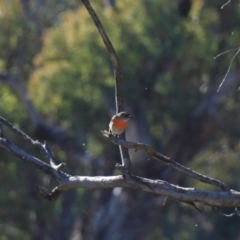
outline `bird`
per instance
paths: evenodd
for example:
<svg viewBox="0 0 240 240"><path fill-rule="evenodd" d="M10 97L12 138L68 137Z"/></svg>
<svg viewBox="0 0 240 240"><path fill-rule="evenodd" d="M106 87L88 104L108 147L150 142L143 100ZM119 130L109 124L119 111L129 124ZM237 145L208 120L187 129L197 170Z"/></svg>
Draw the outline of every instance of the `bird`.
<svg viewBox="0 0 240 240"><path fill-rule="evenodd" d="M124 111L117 114L112 117L110 122L109 125L109 132L114 135L119 135L123 133L126 129L128 125L128 121L133 118L132 117L129 113L128 113Z"/></svg>

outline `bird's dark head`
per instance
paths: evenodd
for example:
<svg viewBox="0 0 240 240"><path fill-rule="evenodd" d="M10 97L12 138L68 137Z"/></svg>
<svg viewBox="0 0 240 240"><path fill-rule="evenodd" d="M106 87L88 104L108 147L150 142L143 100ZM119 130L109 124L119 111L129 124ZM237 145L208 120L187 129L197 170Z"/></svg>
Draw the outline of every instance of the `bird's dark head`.
<svg viewBox="0 0 240 240"><path fill-rule="evenodd" d="M123 120L126 121L127 121L133 118L132 117L129 113L128 113L124 111L117 114L117 116Z"/></svg>

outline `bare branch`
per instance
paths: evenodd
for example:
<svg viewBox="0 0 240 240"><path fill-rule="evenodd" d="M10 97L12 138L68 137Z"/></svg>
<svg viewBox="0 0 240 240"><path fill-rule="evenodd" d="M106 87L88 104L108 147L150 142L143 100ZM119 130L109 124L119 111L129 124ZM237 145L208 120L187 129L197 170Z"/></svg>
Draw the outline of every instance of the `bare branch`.
<svg viewBox="0 0 240 240"><path fill-rule="evenodd" d="M216 59L221 56L230 52L234 51L239 50L239 46L238 48L231 49L223 52L215 56L214 59Z"/></svg>
<svg viewBox="0 0 240 240"><path fill-rule="evenodd" d="M229 66L225 75L217 90L218 93L219 91L226 79L228 75L231 68L233 62L236 57L240 51L240 47L238 50L234 55L230 62Z"/></svg>
<svg viewBox="0 0 240 240"><path fill-rule="evenodd" d="M2 137L0 139L0 147L3 147L19 158L41 170L43 172L50 175L57 180L58 186L51 191L50 191L44 187L38 187L38 192L45 198L52 201L57 199L62 192L78 188L95 189L104 188L127 187L158 194L171 197L182 202L188 203L195 207L196 207L195 203L202 203L206 205L217 207L240 207L240 192L232 190L219 192L213 191L207 191L199 189L189 188L185 188L160 180L153 180L136 176L132 174L128 174L127 178L121 175L117 176L104 177L72 176L57 169L45 163L39 159L29 154L6 139ZM127 147L132 147L138 150L143 150L149 153L155 158L162 158L166 162L172 166L178 166L178 164L162 155L160 155L149 147L142 144L131 143L120 139L121 144L125 143ZM52 153L45 146L48 155ZM48 157L52 159L52 156ZM54 167L55 163L53 163Z"/></svg>
<svg viewBox="0 0 240 240"><path fill-rule="evenodd" d="M185 188L177 186L161 180L152 180L131 175L125 178L121 175L117 176L104 177L72 176L61 171L56 170L49 165L25 152L7 140L0 137L0 145L8 150L16 156L25 161L33 165L42 171L52 176L58 180L59 186L57 187L51 192L40 186L37 190L42 193L40 194L49 200L56 200L61 192L77 188L94 189L104 188L127 187L149 192L171 197L183 202L194 203L202 203L206 205L220 207L240 207L240 193L233 190L220 192L200 190L201 189Z"/></svg>
<svg viewBox="0 0 240 240"><path fill-rule="evenodd" d="M66 191L71 189L80 188L93 189L106 188L123 187L127 187L149 192L171 197L178 200L182 202L187 202L202 203L211 206L240 207L240 193L233 190L220 192L210 191L192 188L185 188L177 186L161 180L152 180L131 175L130 175L128 179L124 179L121 175L119 176L114 176L104 177L100 176L96 177L78 176L73 176L62 180L59 187L58 191Z"/></svg>
<svg viewBox="0 0 240 240"><path fill-rule="evenodd" d="M24 139L30 141L31 144L35 145L42 151L46 154L47 159L48 159L51 166L52 167L57 170L58 170L67 164L64 163L56 164L52 153L47 145L46 140L44 144L36 140L34 140L25 133L22 131L13 126L13 124L12 124L5 119L1 117L0 118L1 127L3 123L6 126L15 133ZM3 135L3 131L1 128L1 132ZM1 137L3 137L2 135Z"/></svg>
<svg viewBox="0 0 240 240"><path fill-rule="evenodd" d="M123 101L122 84L123 80L121 72L120 63L116 53L110 40L106 33L104 28L100 20L88 0L82 0L82 1L93 20L99 32L108 51L110 55L113 67L115 80L116 86L115 91L116 89L116 107L117 113L123 111L124 109L123 105Z"/></svg>
<svg viewBox="0 0 240 240"><path fill-rule="evenodd" d="M222 5L220 9L222 9L230 3L232 1L229 0L229 1Z"/></svg>
<svg viewBox="0 0 240 240"><path fill-rule="evenodd" d="M160 161L169 166L172 167L178 171L183 173L193 178L205 183L216 186L220 188L225 191L229 191L229 187L224 183L220 181L210 177L201 174L176 162L152 149L151 147L145 144L131 142L109 135L109 133L105 131L106 132L103 132L104 136L110 139L113 143L117 145L121 145L127 148L132 148L136 150L141 150L147 152L151 158Z"/></svg>
<svg viewBox="0 0 240 240"><path fill-rule="evenodd" d="M93 20L99 32L108 51L110 55L113 66L115 81L115 94L116 108L116 112L118 113L124 110L123 97L122 87L123 83L123 79L119 60L110 40L106 33L102 24L94 10L88 0L82 0L82 1ZM118 165L118 167L122 172L123 175L130 174L131 164L129 156L128 151L127 149L121 146L119 146L121 156L122 164L122 166ZM125 133L122 133L121 137L125 140Z"/></svg>
<svg viewBox="0 0 240 240"><path fill-rule="evenodd" d="M67 177L71 176L61 171L59 171L53 168L49 165L37 158L31 155L15 145L11 142L8 140L4 138L0 138L0 146L3 147L9 151L14 155L28 163L29 163L34 166L41 170L43 172L47 174L49 174L53 177L58 180Z"/></svg>
<svg viewBox="0 0 240 240"><path fill-rule="evenodd" d="M34 140L25 133L22 131L16 128L15 126L5 119L1 117L0 118L0 122L1 124L6 126L12 131L21 137L25 140L31 141L29 142L32 144L37 145L41 144L39 142Z"/></svg>
<svg viewBox="0 0 240 240"><path fill-rule="evenodd" d="M225 217L229 217L229 218L234 216L238 216L239 218L240 214L240 209L239 211L236 207L234 210L235 211L229 214L226 214L222 212L216 207L215 209L217 210L219 214Z"/></svg>

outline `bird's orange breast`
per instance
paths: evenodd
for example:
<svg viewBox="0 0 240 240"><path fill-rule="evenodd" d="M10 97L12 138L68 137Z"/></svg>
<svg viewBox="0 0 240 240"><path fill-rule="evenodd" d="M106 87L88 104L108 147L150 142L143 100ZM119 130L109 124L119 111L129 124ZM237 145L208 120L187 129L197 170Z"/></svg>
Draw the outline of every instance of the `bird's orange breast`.
<svg viewBox="0 0 240 240"><path fill-rule="evenodd" d="M113 122L113 127L118 129L119 130L125 130L127 126L128 123L127 122L120 119L114 119Z"/></svg>

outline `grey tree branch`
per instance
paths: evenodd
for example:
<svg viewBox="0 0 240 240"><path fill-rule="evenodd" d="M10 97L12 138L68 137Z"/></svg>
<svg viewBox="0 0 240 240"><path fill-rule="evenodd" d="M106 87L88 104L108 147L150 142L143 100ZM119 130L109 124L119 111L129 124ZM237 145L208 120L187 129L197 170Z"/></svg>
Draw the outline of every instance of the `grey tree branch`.
<svg viewBox="0 0 240 240"><path fill-rule="evenodd" d="M123 111L124 109L123 99L122 86L123 78L121 72L120 63L118 57L110 40L106 33L104 28L100 20L88 0L82 0L83 3L91 17L97 28L108 51L109 52L113 67L115 80L116 88L116 107L117 113Z"/></svg>
<svg viewBox="0 0 240 240"><path fill-rule="evenodd" d="M220 211L220 208L219 210L216 206L215 208L218 212L219 214L225 217L229 217L229 218L234 216L238 216L239 218L240 214L240 210L239 212L238 208L235 208L233 212L229 214L226 214Z"/></svg>
<svg viewBox="0 0 240 240"><path fill-rule="evenodd" d="M34 140L25 133L18 129L14 127L14 125L9 122L5 119L1 117L0 116L1 129L1 133L3 133L2 125L4 125L6 126L12 131L21 137L25 140L28 140L31 144L35 145L42 151L46 154L48 161L49 159L50 166L56 169L59 169L65 165L65 163L56 164L55 160L54 159L53 155L50 150L48 146L47 145L46 140L44 144L36 140ZM1 136L2 138L4 137L2 136Z"/></svg>
<svg viewBox="0 0 240 240"><path fill-rule="evenodd" d="M12 153L14 155L28 163L36 167L43 172L50 175L56 179L62 179L70 175L67 174L63 172L59 171L52 167L48 164L35 157L18 147L7 139L1 137L0 140L0 146L6 149Z"/></svg>
<svg viewBox="0 0 240 240"><path fill-rule="evenodd" d="M150 157L156 160L160 161L169 166L172 167L178 171L187 175L202 182L221 188L224 191L229 191L229 187L224 183L220 181L210 177L206 176L195 171L182 165L167 157L160 153L159 153L146 144L130 142L110 135L107 131L103 132L104 136L110 139L113 143L117 145L121 145L127 148L131 148L135 150L140 150L144 151L149 154Z"/></svg>
<svg viewBox="0 0 240 240"><path fill-rule="evenodd" d="M99 176L95 177L83 176L72 176L62 171L55 167L48 164L26 152L2 136L0 139L0 146L8 150L14 155L37 168L43 172L52 176L58 182L58 186L51 191L44 187L38 187L38 191L41 195L49 200L56 200L62 192L77 188L94 189L105 188L126 187L162 195L171 197L177 200L191 204L200 203L211 206L218 207L240 207L240 192L232 190L226 191L209 191L191 188L185 188L160 180L153 180L136 176L130 173L126 179L123 175L117 176ZM159 156L154 151L143 145L136 144L131 146L137 149L145 148L154 155ZM51 155L49 158L50 150L46 149L45 153L48 159L53 157ZM175 164L172 160L168 163L175 165ZM24 138L24 133L19 135ZM8 127L12 128L11 122ZM167 163L169 159L164 158ZM30 143L34 144L34 139ZM18 133L22 131L17 131L13 131ZM128 146L130 146L130 142Z"/></svg>
<svg viewBox="0 0 240 240"><path fill-rule="evenodd" d="M116 108L116 112L118 113L124 110L123 97L122 84L123 86L123 79L121 71L120 63L116 53L111 42L104 29L103 25L102 25L100 20L88 0L82 0L82 1L95 24L99 32L108 51L110 55L113 67L114 74L115 80L115 94ZM130 173L131 165L130 158L128 152L128 150L122 146L119 146L122 161L122 165L120 166L119 167L123 174L123 175L128 174ZM125 138L125 133L124 132L121 136L124 140Z"/></svg>
<svg viewBox="0 0 240 240"><path fill-rule="evenodd" d="M0 122L1 124L6 126L7 127L16 134L23 138L25 140L31 141L29 142L33 144L35 145L38 145L38 147L40 143L39 142L34 140L25 133L22 131L16 128L15 126L5 119L1 117L0 118Z"/></svg>
<svg viewBox="0 0 240 240"><path fill-rule="evenodd" d="M96 177L78 176L74 176L64 179L61 183L59 187L59 191L64 191L77 188L95 189L104 188L127 187L149 192L171 197L177 200L190 203L192 202L197 203L202 203L206 205L213 206L237 207L240 206L240 193L233 190L217 192L198 189L192 188L185 188L177 186L161 180L152 180L135 176L131 176L127 179L125 179L121 176L116 176L104 177L100 176Z"/></svg>

